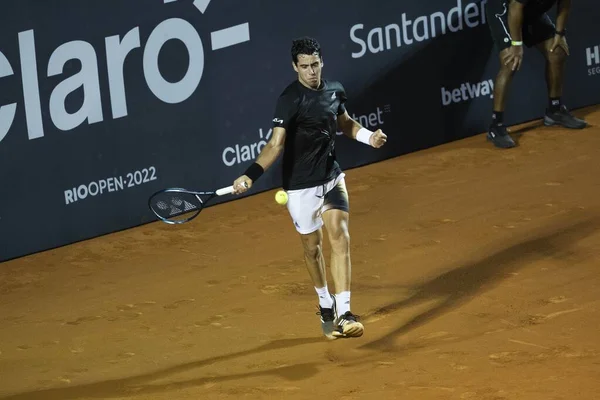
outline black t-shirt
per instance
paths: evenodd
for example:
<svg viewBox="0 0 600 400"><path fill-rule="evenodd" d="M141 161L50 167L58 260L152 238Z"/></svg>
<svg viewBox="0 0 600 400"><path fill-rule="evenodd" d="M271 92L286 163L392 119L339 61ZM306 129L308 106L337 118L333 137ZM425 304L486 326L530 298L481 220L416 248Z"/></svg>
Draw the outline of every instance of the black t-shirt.
<svg viewBox="0 0 600 400"><path fill-rule="evenodd" d="M285 128L286 132L282 166L282 187L286 190L301 189L321 185L338 176L341 171L335 155L335 140L337 129L337 116L345 112L346 93L343 87L339 82L323 80L318 89L310 89L297 80L285 88L279 97L276 106L273 122L273 126Z"/></svg>
<svg viewBox="0 0 600 400"><path fill-rule="evenodd" d="M539 16L543 14L549 10L556 4L557 0L515 0L524 5L524 14L530 17L535 16Z"/></svg>

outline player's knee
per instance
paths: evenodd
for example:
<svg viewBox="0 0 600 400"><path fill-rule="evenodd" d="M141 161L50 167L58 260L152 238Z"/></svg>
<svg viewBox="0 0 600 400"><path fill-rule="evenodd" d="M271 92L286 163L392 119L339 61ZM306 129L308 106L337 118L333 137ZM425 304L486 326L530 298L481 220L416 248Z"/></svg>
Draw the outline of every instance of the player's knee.
<svg viewBox="0 0 600 400"><path fill-rule="evenodd" d="M322 252L322 246L319 244L308 244L304 246L304 254L306 258L313 260L317 260L321 256Z"/></svg>
<svg viewBox="0 0 600 400"><path fill-rule="evenodd" d="M566 53L562 48L558 48L551 52L549 50L546 55L547 59L550 64L558 65L562 65L564 62L566 58Z"/></svg>
<svg viewBox="0 0 600 400"><path fill-rule="evenodd" d="M340 252L345 252L349 250L350 237L349 232L346 225L342 224L330 233L330 239L332 251L342 253Z"/></svg>
<svg viewBox="0 0 600 400"><path fill-rule="evenodd" d="M303 236L302 240L304 252L305 257L309 259L316 259L320 257L322 253L322 246L321 241L318 235L307 235Z"/></svg>

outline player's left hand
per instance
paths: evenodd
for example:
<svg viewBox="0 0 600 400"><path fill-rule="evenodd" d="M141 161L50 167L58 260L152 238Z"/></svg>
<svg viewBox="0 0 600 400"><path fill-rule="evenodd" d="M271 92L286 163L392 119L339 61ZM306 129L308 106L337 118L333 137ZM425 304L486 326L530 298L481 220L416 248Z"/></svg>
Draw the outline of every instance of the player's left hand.
<svg viewBox="0 0 600 400"><path fill-rule="evenodd" d="M550 48L550 52L554 52L557 48L559 48L563 49L567 56L570 54L569 51L569 47L567 43L566 38L565 36L557 35L555 35L552 44Z"/></svg>
<svg viewBox="0 0 600 400"><path fill-rule="evenodd" d="M387 135L384 134L381 129L377 129L371 136L369 142L370 140L370 145L375 148L379 148L383 146L386 143L387 139Z"/></svg>

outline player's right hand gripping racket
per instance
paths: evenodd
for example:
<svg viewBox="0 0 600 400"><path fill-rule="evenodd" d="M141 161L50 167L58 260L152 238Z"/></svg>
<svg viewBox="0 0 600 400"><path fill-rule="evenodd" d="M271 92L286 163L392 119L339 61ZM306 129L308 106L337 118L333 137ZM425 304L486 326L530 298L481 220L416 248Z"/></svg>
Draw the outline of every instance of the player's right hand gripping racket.
<svg viewBox="0 0 600 400"><path fill-rule="evenodd" d="M214 197L233 193L233 186L229 186L213 191L201 192L188 190L183 188L169 188L163 189L153 194L149 199L148 203L149 207L159 219L168 224L179 224L188 222L195 218L202 210Z"/></svg>

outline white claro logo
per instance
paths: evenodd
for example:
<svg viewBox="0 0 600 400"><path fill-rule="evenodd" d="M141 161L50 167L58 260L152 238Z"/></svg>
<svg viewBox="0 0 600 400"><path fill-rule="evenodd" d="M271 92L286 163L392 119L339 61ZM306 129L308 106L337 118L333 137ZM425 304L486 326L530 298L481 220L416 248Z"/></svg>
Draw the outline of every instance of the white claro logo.
<svg viewBox="0 0 600 400"><path fill-rule="evenodd" d="M109 99L113 119L128 116L127 101L123 71L127 56L133 56L135 49L141 49L143 60L143 73L147 86L156 97L165 103L174 104L182 102L189 98L197 88L202 78L205 62L204 46L199 34L193 25L181 18L170 18L158 24L152 31L142 49L139 27L133 28L122 37L116 35L105 37L105 48L107 64ZM58 46L48 58L46 71L38 71L34 30L18 32L19 58L27 131L30 140L44 137L44 123L42 117L42 102L38 78L41 72L50 77L62 74L66 63L72 60L79 60L82 70L57 84L47 100L50 118L55 127L63 131L71 130L86 122L90 124L102 122L105 117L102 110L101 91L96 49L88 42L80 40L71 41ZM177 82L168 82L161 74L158 64L158 56L165 43L173 39L181 41L185 46L189 55L189 63L186 74ZM250 40L248 23L246 23L211 33L213 51ZM0 105L0 142L8 134L14 121L18 103ZM68 95L79 88L84 92L83 102L77 111L70 113L66 110L65 101ZM12 64L0 48L0 78L7 78L16 74ZM209 3L205 0L202 8L196 7L203 13ZM176 0L163 0L168 3Z"/></svg>

